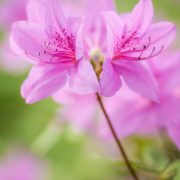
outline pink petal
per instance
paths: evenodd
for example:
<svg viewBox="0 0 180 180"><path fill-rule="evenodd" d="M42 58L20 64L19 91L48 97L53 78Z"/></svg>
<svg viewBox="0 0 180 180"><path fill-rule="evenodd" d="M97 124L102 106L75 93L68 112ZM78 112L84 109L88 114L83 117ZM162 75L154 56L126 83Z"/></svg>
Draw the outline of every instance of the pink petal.
<svg viewBox="0 0 180 180"><path fill-rule="evenodd" d="M0 64L1 69L5 70L10 73L14 73L19 74L23 73L27 70L29 66L27 62L21 60L23 59L21 58L11 50L10 46L7 40L6 39L6 43L5 41L4 43L1 47L0 51L0 55L1 59Z"/></svg>
<svg viewBox="0 0 180 180"><path fill-rule="evenodd" d="M42 64L38 64L32 69L28 77L22 86L21 91L22 96L26 99L26 103L31 104L46 98L52 95L57 91L64 86L67 80L68 75L67 70L70 67L61 65L62 66L52 65Z"/></svg>
<svg viewBox="0 0 180 180"><path fill-rule="evenodd" d="M133 31L138 31L138 33L143 34L147 31L152 21L153 15L153 7L152 0L140 0L138 4L137 4L129 17L128 22L127 22L130 27L130 29L133 29Z"/></svg>
<svg viewBox="0 0 180 180"><path fill-rule="evenodd" d="M61 120L64 119L62 120L68 121L68 123L77 129L81 131L86 131L90 129L91 131L91 133L94 129L95 122L96 122L94 118L96 115L96 110L98 106L95 94L85 95L79 95L75 93L65 92L67 93L60 94L59 93L60 97L57 97L60 101L62 104L62 99L65 100L65 99L68 100L63 102L65 102L65 106L64 107L60 109L60 111L59 115ZM61 96L65 94L65 95L67 97ZM87 105L88 103L88 107Z"/></svg>
<svg viewBox="0 0 180 180"><path fill-rule="evenodd" d="M75 51L75 55L77 60L81 60L84 55L84 51L83 40L83 26L81 25L78 30L76 36L76 41L75 48L76 46Z"/></svg>
<svg viewBox="0 0 180 180"><path fill-rule="evenodd" d="M180 132L179 134L180 130L180 122L176 123L172 122L170 122L168 126L168 131L169 135L174 143L175 143L178 148L179 150L180 148Z"/></svg>
<svg viewBox="0 0 180 180"><path fill-rule="evenodd" d="M166 88L166 90L171 91L175 89L176 88L180 87L180 70L179 72L180 68L180 63L176 63L178 64L164 73L168 73L169 77L168 75L168 81L165 82L167 82L165 86Z"/></svg>
<svg viewBox="0 0 180 180"><path fill-rule="evenodd" d="M71 0L61 0L60 2L66 15L67 16L76 17L85 16L86 12L87 14L86 10L87 2L89 0L75 0L77 1Z"/></svg>
<svg viewBox="0 0 180 180"><path fill-rule="evenodd" d="M15 52L21 55L21 56L25 56L25 55L30 59L35 61L42 62L49 64L68 63L72 63L72 61L75 61L75 53L71 48L71 46L67 47L70 49L64 49L63 45L62 44L61 51L56 51L56 47L52 46L48 47L46 47L45 42L46 44L49 42L53 40L54 37L50 37L52 38L50 41L49 39L44 32L44 30L39 25L22 21L14 24L12 30L10 38L11 42L11 45ZM75 47L75 44L71 45ZM53 52L56 55L52 55ZM54 35L52 32L52 36ZM65 39L64 35L63 36Z"/></svg>
<svg viewBox="0 0 180 180"><path fill-rule="evenodd" d="M122 84L121 83L120 77L119 76L114 69L111 63L109 62L104 62L103 67L103 71L100 78L101 94L101 95L106 96L113 96L120 88Z"/></svg>
<svg viewBox="0 0 180 180"><path fill-rule="evenodd" d="M167 107L168 103L157 104L144 98L140 97L136 94L132 92L128 89L123 87L119 93L111 98L107 99L105 99L106 108L112 119L113 124L119 137L122 138L136 134L142 134L151 135L152 133L156 133L158 129L164 128L168 119L169 119L169 115L168 114L169 112ZM108 137L110 133L105 125L103 121L101 121L104 128L100 128L104 131L102 133ZM126 92L127 96L127 97L125 95ZM128 96L132 96L129 98Z"/></svg>
<svg viewBox="0 0 180 180"><path fill-rule="evenodd" d="M67 38L71 37L71 35L74 35L75 37L77 29L73 29L74 26L74 24L72 28L72 23L69 22L69 18L65 17L65 15L62 8L61 8L60 4L58 0L47 0L43 0L43 2L45 1L46 5L43 6L47 8L44 10L45 14L43 15L44 19L44 23L46 31L50 39L54 37L55 36L56 38L57 32L61 36L62 40L64 38L66 38L66 42L67 40L68 42ZM79 18L74 18L74 23L80 23ZM76 26L77 28L80 26ZM74 32L75 34L73 34Z"/></svg>
<svg viewBox="0 0 180 180"><path fill-rule="evenodd" d="M65 7L66 8L62 8L67 11L66 5L70 6L71 4L71 8L74 3L68 0L68 1L66 0L66 2L63 2L63 0L59 1L55 0L50 1L52 0L30 0L28 1L27 10L28 20L31 21L44 24L46 23L46 19L47 15L50 15L52 19L52 15L58 16L57 11L58 9L61 16L62 14L64 19L64 15L62 10L61 5L64 5ZM48 11L52 11L52 9L56 11L52 12L48 12ZM59 20L55 18L54 20ZM78 4L80 3L75 3ZM46 14L47 13L49 14Z"/></svg>
<svg viewBox="0 0 180 180"><path fill-rule="evenodd" d="M41 27L35 24L26 22L24 21L20 21L22 22L18 22L13 25L12 30L10 37L10 40L11 46L14 51L22 56L27 56L31 59L38 61L42 58L42 61L49 61L50 57L49 56L42 53L40 58L40 52L44 52L43 42L46 40L45 35Z"/></svg>
<svg viewBox="0 0 180 180"><path fill-rule="evenodd" d="M96 75L92 66L89 61L83 60L82 61L78 61L80 62L78 63L76 69L74 69L71 75L70 81L69 85L73 92L79 93L81 94L90 93L99 92L99 84Z"/></svg>
<svg viewBox="0 0 180 180"><path fill-rule="evenodd" d="M164 112L169 116L166 117L170 117L166 120L168 121L166 127L168 131L169 135L174 143L175 143L179 150L180 148L180 132L179 134L180 130L180 115L179 111L180 103L180 99L176 98L176 100L175 98L173 104L169 104L168 103L169 107L167 111L167 112L168 113ZM171 100L173 99L172 97Z"/></svg>
<svg viewBox="0 0 180 180"><path fill-rule="evenodd" d="M171 44L175 37L176 31L174 24L167 22L162 22L164 23L160 23L152 25L146 33L141 37L138 38L140 38L140 42L133 42L133 40L132 39L132 44L129 49L124 51L124 52L120 53L118 54L120 55L115 58L117 60L125 59L130 60L136 60L136 61L140 60L144 60L148 59L153 58L159 55ZM120 42L118 40L118 45L121 45L120 44ZM119 51L118 46L117 46L118 51Z"/></svg>
<svg viewBox="0 0 180 180"><path fill-rule="evenodd" d="M52 26L56 28L59 27L66 26L66 20L63 12L59 2L57 1L59 0L30 0L27 7L27 12L29 21L35 22L44 26L45 27L52 27Z"/></svg>
<svg viewBox="0 0 180 180"><path fill-rule="evenodd" d="M120 90L119 97L115 95L111 98L110 98L105 101L106 107L106 108L112 120L113 125L119 137L122 138L136 134L141 133L142 127L142 126L149 132L151 128L150 126L144 127L143 125L149 124L150 125L149 120L150 116L148 115L151 113L144 113L143 111L143 107L146 106L142 104L143 99L138 97L137 95L128 100L121 95L121 92L124 92ZM107 138L112 136L107 125L106 121L103 119L101 127L101 133ZM127 88L126 90L129 92Z"/></svg>
<svg viewBox="0 0 180 180"><path fill-rule="evenodd" d="M146 61L148 65L153 72L158 82L160 89L161 95L173 94L171 93L175 91L174 90L180 86L180 70L179 72L180 66L180 52L178 51L174 53L170 52L165 52L160 55L157 57L149 61Z"/></svg>
<svg viewBox="0 0 180 180"><path fill-rule="evenodd" d="M63 41L64 38L66 42L67 40L68 42L67 38L71 37L72 33L74 36L77 32L79 25L80 21L79 18L74 18L73 21L69 18L66 18L58 0L52 0L54 1L48 0L41 0L37 1L35 0L31 0L29 3L27 10L28 10L28 16L30 20L39 24L45 29L45 31L50 39L51 41L53 37L54 38L57 38L57 33L59 34ZM73 25L76 24L78 25ZM76 27L75 29L73 28ZM40 15L39 13L40 11Z"/></svg>
<svg viewBox="0 0 180 180"><path fill-rule="evenodd" d="M158 23L151 26L149 30L146 34L144 38L145 39L149 39L149 40L145 40L148 41L150 40L149 44L150 43L149 47L143 53L142 58L143 60L143 57L150 57L151 53L153 55L151 56L158 55L170 45L175 38L176 34L176 28L174 24L167 22L161 22L163 23ZM153 51L154 48L154 53Z"/></svg>
<svg viewBox="0 0 180 180"><path fill-rule="evenodd" d="M92 4L92 0L75 0L77 1L71 0L62 0L60 1L64 11L67 16L80 17L90 16L94 15L93 16L101 11L109 10L113 10L115 9L115 5L114 0L99 0L96 2L96 6L95 7L93 2ZM88 10L91 9L91 11Z"/></svg>
<svg viewBox="0 0 180 180"><path fill-rule="evenodd" d="M1 15L0 18L0 27L7 28L9 29L5 29L9 31L9 30L11 27L12 23L16 22L14 21L25 20L27 18L25 9L27 2L27 0L8 0L6 1L1 1L0 8Z"/></svg>
<svg viewBox="0 0 180 180"><path fill-rule="evenodd" d="M112 11L110 10L114 11L115 9L115 4L114 0L99 0L95 3L97 4L95 6L93 2L92 4L92 0L87 0L87 5L86 9L87 13L88 16L92 16L94 17L98 14L103 11ZM91 9L91 11L88 10Z"/></svg>
<svg viewBox="0 0 180 180"><path fill-rule="evenodd" d="M123 60L118 62L118 66L116 66L116 70L122 75L123 79L129 88L138 93L154 101L158 101L159 100L159 96L158 92L157 83L153 76L152 77L152 73L145 68L140 62L135 62L123 61Z"/></svg>
<svg viewBox="0 0 180 180"><path fill-rule="evenodd" d="M83 34L82 34L84 41L85 50L90 49L94 49L92 48L99 47L104 53L106 50L106 29L104 21L101 15L100 14L105 11L110 10L114 10L114 1L112 0L99 0L97 1L95 7L91 0L87 0L86 9L86 15L87 19L85 21L83 25ZM86 53L87 54L89 54L88 50ZM91 9L91 11L88 10Z"/></svg>
<svg viewBox="0 0 180 180"><path fill-rule="evenodd" d="M118 40L115 38L120 37L121 37L123 33L124 23L122 20L119 15L112 11L108 11L110 12L104 12L103 15L104 18L106 23L107 33L107 51L108 51L107 53L108 57L112 58L114 54L114 50L115 42Z"/></svg>
<svg viewBox="0 0 180 180"><path fill-rule="evenodd" d="M178 64L180 59L180 51L173 52L168 50L166 51L157 57L151 60L152 61L147 61L148 65L151 67L155 74L160 73L158 72L164 71L170 68L172 68Z"/></svg>
<svg viewBox="0 0 180 180"><path fill-rule="evenodd" d="M46 167L45 163L40 161L39 160L23 150L15 149L12 150L6 154L4 155L6 156L1 157L0 166L0 179L3 180L42 180L49 175L48 170Z"/></svg>
<svg viewBox="0 0 180 180"><path fill-rule="evenodd" d="M26 7L27 17L28 21L35 23L42 23L43 21L43 19L45 14L44 10L45 12L45 0L29 0Z"/></svg>

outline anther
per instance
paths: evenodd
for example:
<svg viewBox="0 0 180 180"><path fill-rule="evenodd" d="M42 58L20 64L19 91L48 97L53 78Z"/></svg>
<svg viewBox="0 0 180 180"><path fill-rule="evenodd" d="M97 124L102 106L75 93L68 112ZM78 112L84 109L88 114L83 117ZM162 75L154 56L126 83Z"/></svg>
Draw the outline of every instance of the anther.
<svg viewBox="0 0 180 180"><path fill-rule="evenodd" d="M138 58L138 60L141 60L142 54L143 56L144 51L143 50Z"/></svg>
<svg viewBox="0 0 180 180"><path fill-rule="evenodd" d="M151 54L150 53L149 57L152 57L156 49L156 47L153 47Z"/></svg>

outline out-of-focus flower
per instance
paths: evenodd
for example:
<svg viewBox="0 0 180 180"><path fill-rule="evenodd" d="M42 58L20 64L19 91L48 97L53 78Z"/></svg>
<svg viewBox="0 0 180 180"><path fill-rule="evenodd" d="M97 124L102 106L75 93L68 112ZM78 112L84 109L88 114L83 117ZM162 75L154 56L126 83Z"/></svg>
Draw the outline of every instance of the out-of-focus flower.
<svg viewBox="0 0 180 180"><path fill-rule="evenodd" d="M98 105L95 94L82 95L75 93L70 92L66 90L62 90L54 95L54 100L58 103L63 105L58 111L57 117L58 121L61 121L62 123L66 123L73 127L75 129L81 132L85 132L91 131L89 132L95 131L98 126L99 122L99 118L98 114L99 112Z"/></svg>
<svg viewBox="0 0 180 180"><path fill-rule="evenodd" d="M1 28L5 28L9 30L10 30L12 23L14 23L16 21L23 20L27 19L26 12L26 8L27 0L4 0L0 5L1 15L0 20Z"/></svg>
<svg viewBox="0 0 180 180"><path fill-rule="evenodd" d="M38 160L27 152L21 151L17 150L19 151L14 151L9 153L0 160L0 179L3 180L45 180L47 177L47 171L45 171L44 165Z"/></svg>
<svg viewBox="0 0 180 180"><path fill-rule="evenodd" d="M121 17L114 12L114 6L113 1L102 0L97 2L95 7L90 2L89 9L91 6L91 13L86 13L79 18L73 17L65 16L62 10L56 0L42 0L38 1L32 0L28 8L28 22L18 22L13 25L11 36L11 42L13 49L22 56L27 56L36 62L34 67L22 87L22 95L26 100L27 103L32 103L51 96L60 89L68 82L69 88L74 92L82 94L96 93L97 92L105 96L111 96L115 94L121 86L120 75L129 87L133 90L155 101L158 101L158 92L155 80L152 75L141 63L136 61L149 59L158 55L169 45L173 38L175 33L175 28L173 24L167 22L151 25L153 10L151 0L141 0L131 14ZM161 33L158 32L161 28Z"/></svg>
<svg viewBox="0 0 180 180"><path fill-rule="evenodd" d="M4 70L10 73L12 73L19 74L24 72L28 67L29 66L28 63L25 62L12 51L9 45L9 43L4 41L2 45L1 47L0 45L1 50L0 51L0 69Z"/></svg>
<svg viewBox="0 0 180 180"><path fill-rule="evenodd" d="M9 40L7 37L7 33L8 35L11 28L13 22L14 23L15 21L24 20L26 19L26 6L27 0L7 0L0 3L0 9L1 13L0 20L0 30L3 31L3 36L4 36L1 42L0 43L0 68L7 71L11 73L20 73L24 72L27 68L28 67L28 63L26 63L23 61L22 61L20 57L16 57L18 56L13 52L12 51L9 44Z"/></svg>
<svg viewBox="0 0 180 180"><path fill-rule="evenodd" d="M75 17L79 16L84 17L95 15L93 14L96 10L96 12L104 10L115 10L115 5L114 0L98 0L95 6L94 3L90 0L75 0L77 1L71 0L59 0L61 4L63 7L64 13L68 16L73 17L71 16Z"/></svg>
<svg viewBox="0 0 180 180"><path fill-rule="evenodd" d="M97 98L95 94L81 95L66 90L68 89L63 89L63 90L55 94L53 97L56 102L62 105L58 111L57 118L60 123L66 123L74 128L74 129L84 133L88 133L93 134L102 138L108 139L112 137L111 132L107 124L103 113L102 113L98 103ZM134 106L134 100L132 104L132 100L135 97L140 97L135 93L127 88L129 87L123 87L120 93L117 94L110 98L104 97L103 101L105 105L107 113L108 113L112 121L114 127L119 137L124 137L128 135L131 131L130 127L128 127L128 123L121 125L123 116L127 116L129 111L129 107ZM124 127L127 126L128 128ZM134 127L133 128L134 131Z"/></svg>

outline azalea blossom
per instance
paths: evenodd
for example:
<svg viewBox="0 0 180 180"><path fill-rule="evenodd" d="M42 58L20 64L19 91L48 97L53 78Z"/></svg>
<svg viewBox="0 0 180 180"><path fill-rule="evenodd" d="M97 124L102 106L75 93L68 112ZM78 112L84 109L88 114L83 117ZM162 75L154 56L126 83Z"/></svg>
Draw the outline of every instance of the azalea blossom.
<svg viewBox="0 0 180 180"><path fill-rule="evenodd" d="M95 73L93 73L93 68L90 63L89 63L83 59L81 47L81 30L82 30L80 22L82 20L79 18L75 18L65 17L64 13L56 0L50 1L35 1L31 0L28 9L28 17L29 21L18 22L14 24L11 35L11 43L16 52L17 52L24 57L26 55L30 59L35 61L35 65L30 74L28 79L27 79L22 87L22 95L26 100L27 103L32 103L42 99L48 97L53 94L61 88L73 74L78 74L77 80L81 76L85 75L85 77L81 78L83 84L84 82L84 89L88 89L89 92L99 92L99 85ZM76 72L78 68L82 72ZM87 75L91 73L91 76Z"/></svg>
<svg viewBox="0 0 180 180"><path fill-rule="evenodd" d="M158 91L156 82L150 71L149 71L139 62L142 60L150 59L158 55L170 44L174 37L175 33L175 26L169 22L165 22L151 25L153 13L153 9L151 0L140 0L132 12L124 16L119 16L115 11L113 1L102 0L97 2L95 7L90 2L89 9L91 6L91 13L84 13L79 17L69 17L69 13L65 14L56 0L41 0L39 1L31 0L27 9L28 21L18 22L13 25L10 39L13 49L22 57L26 56L34 62L34 66L22 87L21 92L27 103L33 103L53 95L65 85L73 92L81 94L98 93L105 96L112 96L118 91L122 84L121 79L122 77L129 88L155 101L158 101Z"/></svg>
<svg viewBox="0 0 180 180"><path fill-rule="evenodd" d="M17 150L7 153L0 161L0 179L3 180L45 180L46 178L47 172L46 174L44 170L45 170L44 165L40 164L42 163L34 157L28 153L21 150Z"/></svg>
<svg viewBox="0 0 180 180"><path fill-rule="evenodd" d="M0 29L3 33L4 36L1 42L0 43L0 68L7 71L11 73L20 73L24 72L27 68L29 64L21 60L21 58L16 55L11 49L9 43L7 35L8 35L11 28L12 24L13 23L20 20L25 20L26 18L26 6L27 0L7 0L0 3L0 9L1 13L0 22Z"/></svg>
<svg viewBox="0 0 180 180"><path fill-rule="evenodd" d="M82 132L94 132L98 129L99 119L99 107L96 98L95 94L82 95L75 93L73 93L67 90L63 89L64 90L60 91L53 96L53 98L57 103L63 105L59 109L57 113L57 118L58 122L63 124L67 124L72 127L76 130Z"/></svg>
<svg viewBox="0 0 180 180"><path fill-rule="evenodd" d="M0 48L0 69L9 73L18 74L20 74L24 72L28 69L29 65L27 62L21 60L23 59L21 58L15 53L14 53L10 47L9 43L7 42L8 40L6 39L0 46L1 50Z"/></svg>
<svg viewBox="0 0 180 180"><path fill-rule="evenodd" d="M120 75L121 76L129 88L153 100L157 100L158 92L153 78L149 72L145 69L139 61L146 60L150 59L160 54L172 41L175 35L175 26L168 22L163 22L155 24L152 24L153 11L152 0L140 0L139 2L130 14L120 16L114 12L108 12L104 13L107 25L107 43L108 45L106 59L102 67L102 72L100 80L100 84L102 89L102 95L111 95L118 90L121 85Z"/></svg>
<svg viewBox="0 0 180 180"><path fill-rule="evenodd" d="M20 20L25 20L27 16L26 15L26 8L27 0L5 0L7 1L2 1L0 4L0 9L2 14L1 15L0 20L0 24L3 26L0 28L6 27L4 28L8 28L7 29L11 27L12 23L13 23Z"/></svg>

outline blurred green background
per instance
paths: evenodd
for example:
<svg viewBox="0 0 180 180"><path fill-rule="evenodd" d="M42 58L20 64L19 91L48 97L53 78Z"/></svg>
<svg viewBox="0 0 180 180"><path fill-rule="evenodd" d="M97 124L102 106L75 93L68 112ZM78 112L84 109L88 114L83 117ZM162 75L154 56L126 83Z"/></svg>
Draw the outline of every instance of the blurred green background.
<svg viewBox="0 0 180 180"><path fill-rule="evenodd" d="M106 158L94 148L94 144L89 137L77 134L66 127L59 132L55 132L48 129L49 125L54 119L54 117L59 106L49 99L33 105L26 105L20 95L20 87L27 74L19 75L11 74L1 71L0 72L0 150L1 156L8 148L15 146L22 146L30 149L50 164L52 176L50 180L111 180L126 179L127 172L125 170L121 161L114 162L111 158ZM179 180L180 178L180 164L177 159L180 155L169 141L165 142L165 143L169 149L162 148L164 144L159 138L147 138L135 137L124 140L125 146L133 146L136 153L129 152L135 161L134 165L138 170L143 180L154 179L158 179L157 177L166 179L166 173L162 174L161 172L169 162L175 159L176 161L173 165L176 171L176 175L172 179ZM180 0L154 0L155 12L155 16L163 19L170 20L178 24L180 23ZM120 12L130 11L137 1L138 0L117 0L117 7ZM142 162L146 162L146 165L142 165ZM104 144L102 148L107 148ZM144 169L148 171L148 173L144 171Z"/></svg>

